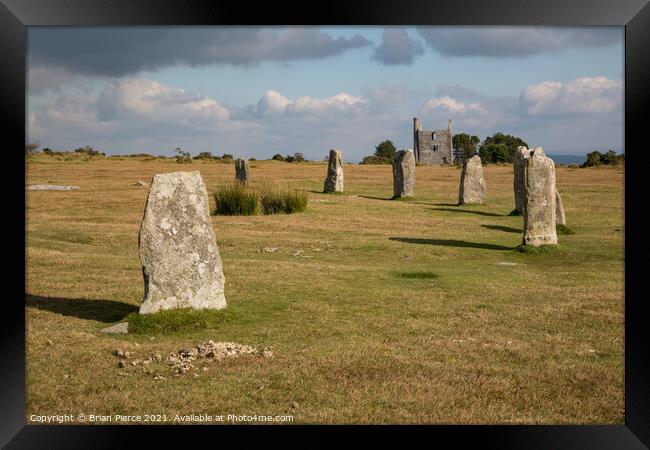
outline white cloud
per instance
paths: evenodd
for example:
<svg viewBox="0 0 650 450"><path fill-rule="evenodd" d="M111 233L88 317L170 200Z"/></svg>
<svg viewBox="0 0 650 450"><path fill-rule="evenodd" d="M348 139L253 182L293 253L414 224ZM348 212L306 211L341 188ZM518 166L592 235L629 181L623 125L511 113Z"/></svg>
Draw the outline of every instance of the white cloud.
<svg viewBox="0 0 650 450"><path fill-rule="evenodd" d="M227 120L230 116L229 110L211 98L189 93L182 89L170 87L156 81L141 79L124 79L109 83L100 96L97 103L98 113L98 118L105 121L117 118L124 118L134 115L162 122L180 122L208 126L218 122Z"/></svg>
<svg viewBox="0 0 650 450"><path fill-rule="evenodd" d="M605 77L586 77L576 79L566 83L555 81L546 81L526 87L521 94L519 100L526 113L530 116L575 113L605 113L614 111L622 107L623 91L622 81L612 80Z"/></svg>
<svg viewBox="0 0 650 450"><path fill-rule="evenodd" d="M309 115L315 115L336 112L348 112L365 101L362 98L354 96L344 92L327 98L319 99L306 96L299 97L292 101L275 90L270 90L265 92L257 104L257 115L266 116L276 114Z"/></svg>
<svg viewBox="0 0 650 450"><path fill-rule="evenodd" d="M482 113L486 112L482 105L477 102L466 104L448 96L442 96L444 97L430 99L422 107L423 111L431 111L435 110L446 111L450 113L461 114L471 112Z"/></svg>

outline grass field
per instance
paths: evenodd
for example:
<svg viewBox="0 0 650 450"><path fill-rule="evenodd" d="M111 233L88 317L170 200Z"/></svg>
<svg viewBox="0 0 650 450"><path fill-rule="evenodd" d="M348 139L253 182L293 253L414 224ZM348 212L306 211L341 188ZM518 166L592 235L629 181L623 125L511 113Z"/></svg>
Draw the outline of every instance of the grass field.
<svg viewBox="0 0 650 450"><path fill-rule="evenodd" d="M26 322L27 414L165 414L170 422L176 414L234 414L294 415L294 423L624 423L624 213L623 168L556 169L571 235L560 235L558 250L541 254L524 254L514 250L521 242L522 217L508 216L514 207L512 167L485 167L488 201L485 206L457 206L459 169L448 167L417 167L415 199L392 202L392 176L390 166L345 165L345 195L322 194L326 163L251 162L252 182L280 181L309 191L308 211L291 215L213 216L212 220L223 262L228 316L210 328L169 334L105 335L99 330L136 311L143 298L143 282L138 253L138 233L148 189L133 184L162 172L199 169L209 190L234 179L234 165L205 162L181 165L171 161L99 160L87 162L34 158L27 165L27 184L70 184L82 187L75 191L27 191L27 253ZM272 359L248 355L215 363L207 370L175 376L164 363L152 364L148 374L134 368L120 369L111 352L118 347L144 357L156 352L164 355L211 339L273 348ZM264 247L278 247L276 252L262 252Z"/></svg>

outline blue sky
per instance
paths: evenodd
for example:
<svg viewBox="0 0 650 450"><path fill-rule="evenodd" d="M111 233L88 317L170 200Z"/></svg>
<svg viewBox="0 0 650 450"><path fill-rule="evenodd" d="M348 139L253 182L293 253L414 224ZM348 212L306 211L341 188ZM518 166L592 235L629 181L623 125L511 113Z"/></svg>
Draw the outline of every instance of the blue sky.
<svg viewBox="0 0 650 450"><path fill-rule="evenodd" d="M28 140L59 151L89 145L111 154L144 153L171 155L176 146L192 152L207 151L259 158L301 152L311 159L322 159L330 148L341 148L347 161L358 161L384 139L392 139L399 148L412 148L412 117L420 117L425 129L445 128L448 117L452 117L454 131L478 135L481 139L498 131L520 136L531 146L543 146L548 153L581 154L598 149L623 151L623 100L624 36L623 27L548 28L544 27L245 27L52 28L31 26L28 32Z"/></svg>

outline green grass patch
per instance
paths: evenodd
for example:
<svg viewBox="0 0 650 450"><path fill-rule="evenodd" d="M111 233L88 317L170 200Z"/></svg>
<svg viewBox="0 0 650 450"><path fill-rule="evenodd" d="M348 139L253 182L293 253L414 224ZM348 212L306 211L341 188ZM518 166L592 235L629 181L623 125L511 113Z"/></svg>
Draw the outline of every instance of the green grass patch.
<svg viewBox="0 0 650 450"><path fill-rule="evenodd" d="M288 214L306 211L308 203L308 195L305 191L292 189L287 186L281 186L270 184L253 187L239 183L220 186L212 193L216 204L215 215L241 215L274 214L283 213Z"/></svg>
<svg viewBox="0 0 650 450"><path fill-rule="evenodd" d="M534 255L538 255L551 254L556 252L560 249L558 245L550 245L532 246L523 244L518 246L515 250L520 253Z"/></svg>
<svg viewBox="0 0 650 450"><path fill-rule="evenodd" d="M439 275L433 272L429 271L414 271L410 272L400 272L396 273L397 277L409 279L434 279L439 278Z"/></svg>
<svg viewBox="0 0 650 450"><path fill-rule="evenodd" d="M562 235L570 235L575 234L574 230L566 226L566 225L565 225L560 224L556 225L556 230L557 234Z"/></svg>
<svg viewBox="0 0 650 450"><path fill-rule="evenodd" d="M234 313L230 310L197 310L190 308L182 308L184 309L165 310L150 314L140 314L136 312L129 313L125 319L129 324L129 334L167 334L187 332L193 332L198 330L215 328L222 323L231 321L234 317Z"/></svg>

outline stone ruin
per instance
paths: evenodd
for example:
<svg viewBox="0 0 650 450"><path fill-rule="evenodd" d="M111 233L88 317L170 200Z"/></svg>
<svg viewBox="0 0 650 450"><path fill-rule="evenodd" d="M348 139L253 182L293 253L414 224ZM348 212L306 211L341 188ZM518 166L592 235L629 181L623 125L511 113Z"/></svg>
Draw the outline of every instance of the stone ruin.
<svg viewBox="0 0 650 450"><path fill-rule="evenodd" d="M249 179L250 172L248 159L244 158L238 158L235 163L235 176L236 180L242 183L248 183Z"/></svg>
<svg viewBox="0 0 650 450"><path fill-rule="evenodd" d="M210 309L221 309L227 307L224 292L224 278L221 259L210 219L207 191L199 171L158 174L153 177L140 230L139 243L144 283L144 301L140 308L141 315L162 310L181 308Z"/></svg>
<svg viewBox="0 0 650 450"><path fill-rule="evenodd" d="M409 149L396 151L392 162L392 166L394 185L394 198L400 198L414 195L415 177L415 158L413 150Z"/></svg>
<svg viewBox="0 0 650 450"><path fill-rule="evenodd" d="M556 200L556 223L559 225L566 225L566 218L563 205L562 199L559 193L556 188L555 192Z"/></svg>
<svg viewBox="0 0 650 450"><path fill-rule="evenodd" d="M482 164L479 155L475 155L464 161L460 178L459 199L458 204L481 204L485 203L486 190Z"/></svg>
<svg viewBox="0 0 650 450"><path fill-rule="evenodd" d="M523 244L532 246L551 245L557 244L556 223L556 205L555 168L553 160L546 156L542 148L538 147L531 151L529 157L525 159L524 170L524 225Z"/></svg>
<svg viewBox="0 0 650 450"><path fill-rule="evenodd" d="M329 154L327 175L324 184L324 193L339 192L343 192L344 188L344 181L343 168L341 158L341 151L337 149L331 149Z"/></svg>

